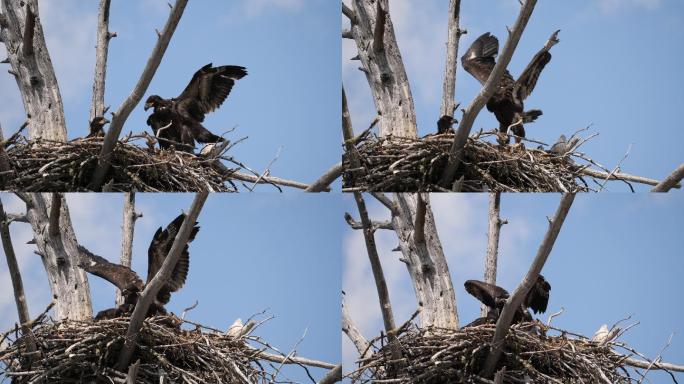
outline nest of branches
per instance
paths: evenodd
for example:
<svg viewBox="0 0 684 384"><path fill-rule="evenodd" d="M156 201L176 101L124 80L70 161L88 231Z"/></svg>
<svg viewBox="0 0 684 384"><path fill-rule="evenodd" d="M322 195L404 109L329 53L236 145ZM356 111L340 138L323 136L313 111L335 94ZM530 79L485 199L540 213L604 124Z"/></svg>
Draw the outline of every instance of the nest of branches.
<svg viewBox="0 0 684 384"><path fill-rule="evenodd" d="M106 176L103 189L112 192L124 191L157 192L183 192L204 190L220 192L236 192L238 187L231 181L231 175L242 167L230 169L217 167L217 156L212 157L192 154L171 149L163 150L155 148L153 144L146 147L130 144L130 138L117 143L111 157L111 166ZM67 143L42 140L34 141L18 141L6 144L6 152L9 158L11 173L3 189L30 192L48 191L64 192L91 191L90 184L97 165L103 141L101 138L76 139Z"/></svg>
<svg viewBox="0 0 684 384"><path fill-rule="evenodd" d="M448 133L428 136L419 139L363 137L357 142L354 150L361 163L359 167L353 168L350 163L350 154L346 152L344 159L343 187L349 190L407 192L434 192L454 190L468 192L494 191L513 192L582 192L590 190L580 174L582 168L570 159L571 153L560 156L551 154L541 149L527 149L521 146L501 146L480 139L493 134L487 133L468 138L464 150L464 155L453 186L445 188L438 184L447 162L454 135Z"/></svg>
<svg viewBox="0 0 684 384"><path fill-rule="evenodd" d="M254 336L234 337L220 331L182 320L174 316L159 316L146 319L141 330L137 348L131 361L138 361L136 383L158 383L162 382L181 383L272 383L276 381L274 368L259 361L259 354L271 348ZM5 367L0 366L0 376L11 377L14 383L32 383L36 382L73 383L91 382L106 383L125 383L127 373L114 370L129 323L128 317L90 322L65 321L61 322L41 322L34 325L30 335L20 335L19 329L15 330L15 336L5 335L9 340L6 347L0 349L0 361ZM258 343L263 347L258 349L250 346L246 342ZM30 352L29 344L36 344L36 351ZM193 330L183 330L181 325L190 325Z"/></svg>
<svg viewBox="0 0 684 384"><path fill-rule="evenodd" d="M390 383L493 383L493 379L480 376L495 329L494 323L456 330L420 329L414 326L405 327L397 337L402 356L400 360L393 359L387 336L374 340L374 345L381 344L370 357L359 361L359 369L350 375L356 383L385 382ZM569 337L573 334L534 322L521 324L511 327L504 344L502 356L495 371L503 371L503 383L627 383L632 381L624 363L625 356L617 354L611 347L612 343L603 344L580 337ZM543 335L550 329L558 331L560 336Z"/></svg>

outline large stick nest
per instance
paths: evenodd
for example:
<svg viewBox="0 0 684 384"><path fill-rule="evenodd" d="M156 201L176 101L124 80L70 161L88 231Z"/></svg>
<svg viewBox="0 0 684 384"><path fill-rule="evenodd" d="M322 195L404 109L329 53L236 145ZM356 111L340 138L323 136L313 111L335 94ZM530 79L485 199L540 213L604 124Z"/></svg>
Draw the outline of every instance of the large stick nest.
<svg viewBox="0 0 684 384"><path fill-rule="evenodd" d="M493 383L492 380L480 376L495 330L493 323L458 330L422 329L412 326L404 328L398 337L402 358L398 361L392 358L386 335L374 340L374 345L380 344L371 356L358 362L360 368L350 375L355 383L428 383L432 384L449 383ZM612 350L611 343L603 344L579 337L571 338L566 332L560 331L560 336L550 336L542 335L549 329L537 322L516 325L511 328L504 342L503 353L496 370L505 367L503 383L631 383L628 371L623 363L625 358Z"/></svg>
<svg viewBox="0 0 684 384"><path fill-rule="evenodd" d="M558 156L539 149L527 149L521 146L501 146L479 139L489 134L468 138L464 151L462 163L457 172L456 177L457 190L468 192L494 191L513 192L582 192L590 190L580 174L582 167L572 161L569 154ZM361 161L361 165L355 169L350 166L350 153L344 155L343 188L350 190L404 192L450 191L454 187L444 188L438 184L446 165L454 136L449 134L431 135L417 139L383 137L365 137L356 144L354 155Z"/></svg>
<svg viewBox="0 0 684 384"><path fill-rule="evenodd" d="M141 330L137 348L130 362L140 361L136 383L276 383L277 370L269 364L260 363L259 352L271 348L254 336L234 337L220 331L184 321L174 316L161 316L146 319ZM16 330L16 335L6 348L0 348L0 370L0 376L12 377L13 383L80 383L87 382L110 383L125 383L127 374L114 369L129 323L128 317L90 322L65 321L61 322L46 322L34 325L31 333L38 350L28 354L29 337ZM248 345L247 341L260 343L261 348L257 349ZM186 331L179 326L185 322L194 328Z"/></svg>
<svg viewBox="0 0 684 384"><path fill-rule="evenodd" d="M216 165L217 159L174 150L159 150L150 145L146 148L130 144L126 140L117 142L111 158L111 166L105 178L105 190L114 192L123 191L158 192L184 192L204 190L220 192L236 192L238 187L231 181L231 174L242 167L219 169ZM89 191L93 175L102 147L102 138L80 139L64 143L41 140L10 143L7 149L11 172L3 189L10 190L32 192L44 191L59 192L68 192Z"/></svg>

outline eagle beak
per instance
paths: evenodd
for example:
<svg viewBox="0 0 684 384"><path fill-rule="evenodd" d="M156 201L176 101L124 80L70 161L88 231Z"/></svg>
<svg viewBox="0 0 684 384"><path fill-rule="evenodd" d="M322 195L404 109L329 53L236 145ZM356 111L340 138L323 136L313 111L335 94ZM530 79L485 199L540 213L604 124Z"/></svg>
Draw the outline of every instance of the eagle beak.
<svg viewBox="0 0 684 384"><path fill-rule="evenodd" d="M111 123L111 121L105 118L103 120L103 125L106 124Z"/></svg>
<svg viewBox="0 0 684 384"><path fill-rule="evenodd" d="M144 109L146 112L149 108L153 107L153 103L149 103L149 102L144 105Z"/></svg>

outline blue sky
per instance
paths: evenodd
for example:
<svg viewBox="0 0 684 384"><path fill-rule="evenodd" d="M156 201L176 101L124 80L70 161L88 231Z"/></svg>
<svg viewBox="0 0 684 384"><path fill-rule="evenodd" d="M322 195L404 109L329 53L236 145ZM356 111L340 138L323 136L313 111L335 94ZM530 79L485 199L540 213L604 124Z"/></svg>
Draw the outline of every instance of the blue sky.
<svg viewBox="0 0 684 384"><path fill-rule="evenodd" d="M661 180L683 161L680 143L684 140L684 132L679 127L678 115L684 100L684 77L679 69L683 52L672 45L684 39L684 2L662 0L579 0L570 2L539 1L509 67L512 74L517 77L532 57L543 45L553 31L561 28L560 43L552 49L553 59L544 70L534 92L526 102L526 108L542 109L544 114L538 121L526 127L528 137L552 144L560 134L568 135L593 123L590 133L601 134L582 147L583 151L600 164L612 169L632 145L631 153L621 166L625 172ZM407 0L392 0L390 9L401 53L405 63L416 107L419 135L434 134L439 113L444 68L448 2L432 0L418 2ZM502 48L507 35L506 26L513 25L519 9L518 0L487 0L483 1L463 1L461 7L461 27L469 31L461 40L459 56L463 54L473 40L488 31L499 37ZM375 111L365 77L358 69L360 62L348 60L357 54L353 41L344 39L343 44L343 80L350 102L350 112L357 131L365 129L374 116ZM480 84L461 68L459 60L456 99L464 109L480 90ZM498 125L492 114L483 109L475 122L472 130L490 130ZM629 191L621 182L609 186L610 191Z"/></svg>
<svg viewBox="0 0 684 384"><path fill-rule="evenodd" d="M196 70L211 61L215 65L243 65L250 74L238 82L221 108L207 116L205 124L211 131L219 134L237 126L227 137L232 140L248 136L248 140L231 150L234 157L256 170L263 171L282 145L282 155L270 169L273 175L310 183L339 160L339 130L340 100L339 85L340 71L339 4L325 0L240 0L236 1L190 1L161 64L145 96L156 94L166 97L175 97L183 90ZM40 16L64 101L69 138L83 137L87 132L95 56L95 36L98 2L67 0L57 2L40 0ZM169 12L166 0L112 1L109 29L119 35L110 42L105 101L115 111L134 87L157 39L155 28L162 30ZM14 78L3 69L0 73L0 123L6 132L13 133L25 119L24 111ZM122 133L149 131L142 102L129 117ZM5 57L4 45L0 44L0 56Z"/></svg>
<svg viewBox="0 0 684 384"><path fill-rule="evenodd" d="M167 308L178 315L198 299L200 305L185 316L190 320L226 330L236 318L246 319L263 311L275 317L254 332L287 354L306 332L306 336L298 347L298 355L335 363L341 360L339 307L341 258L339 213L341 201L339 197L327 195L291 195L255 194L234 196L211 194L198 220L201 228L194 242L190 244L191 266L185 287L173 295ZM69 207L78 241L93 252L114 261L118 260L120 251L122 194L81 194L68 196ZM146 276L147 250L153 234L159 226L166 226L180 211L189 209L193 196L189 194L137 194L137 210L145 215L136 222L133 267L141 276ZM11 228L14 246L20 263L30 311L33 316L41 313L51 298L42 263L33 252L36 247L24 244L33 237L28 224L13 224ZM13 326L17 318L10 280L3 254L0 264L0 329L7 329ZM101 278L89 276L95 312L113 306L114 288ZM21 202L13 195L0 194L7 212L21 212ZM300 382L310 382L301 367L289 367L283 374ZM326 371L312 368L313 375L320 378Z"/></svg>
<svg viewBox="0 0 684 384"><path fill-rule="evenodd" d="M674 195L641 195L611 194L577 196L542 273L552 286L548 311L539 319L546 321L548 315L564 308L566 312L552 321L556 326L591 337L603 323L610 325L630 315L632 319L622 325L641 322L622 336L623 340L651 358L656 357L674 331L672 345L662 354L664 361L684 365L684 311L679 303L684 286L681 275L684 270L684 260L681 256L681 229L684 224L684 200ZM487 195L433 194L431 198L439 235L450 269L455 290L460 323L466 324L479 316L479 302L464 291L463 282L468 279L482 279L487 240ZM510 222L502 228L497 283L511 292L526 273L547 228L547 216L553 216L559 201L559 194L506 194L501 199L501 216ZM376 290L370 269L362 233L346 228L343 237L343 285L351 315L367 338L377 336L382 328ZM405 266L398 259L401 254L390 251L398 245L394 232L382 230L375 234L389 289L397 324L407 320L417 307L414 294ZM388 211L371 197L367 197L371 218L379 220L389 218ZM346 368L351 366L355 351L350 342L343 337L343 361ZM358 217L356 206L351 196L345 196L345 210ZM667 374L653 372L648 377L654 382L669 382ZM677 374L677 378L684 379L684 374Z"/></svg>

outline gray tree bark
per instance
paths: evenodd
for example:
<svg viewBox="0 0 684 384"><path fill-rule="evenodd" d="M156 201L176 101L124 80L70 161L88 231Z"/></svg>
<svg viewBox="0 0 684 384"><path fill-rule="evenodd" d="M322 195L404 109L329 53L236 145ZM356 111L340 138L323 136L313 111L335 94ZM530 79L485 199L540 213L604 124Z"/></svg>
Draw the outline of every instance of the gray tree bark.
<svg viewBox="0 0 684 384"><path fill-rule="evenodd" d="M105 107L104 97L105 89L105 82L109 43L110 39L116 35L109 32L109 12L111 0L101 0L99 5L98 22L95 71L93 86L93 90L90 114L91 121L97 116L103 116Z"/></svg>
<svg viewBox="0 0 684 384"><path fill-rule="evenodd" d="M50 194L34 194L21 194L20 197L26 202L27 210L27 218L33 229L36 245L47 274L52 293L56 300L55 311L55 319L60 320L88 320L92 318L92 307L89 286L85 271L78 266L80 255L77 246L77 241L64 197L60 195L61 205L59 219L59 232L52 237L49 230L52 201Z"/></svg>
<svg viewBox="0 0 684 384"><path fill-rule="evenodd" d="M122 245L120 259L120 263L122 266L131 267L132 259L132 251L134 234L135 222L140 215L135 212L135 192L126 192L124 196L123 223L122 228ZM119 289L117 289L116 298L116 304L121 306L124 302L124 299Z"/></svg>
<svg viewBox="0 0 684 384"><path fill-rule="evenodd" d="M392 22L390 17L388 0L353 0L353 10L344 9L344 14L351 20L351 34L356 43L360 60L369 85L371 89L378 114L381 118L379 130L381 136L417 137L416 119L413 100L407 76L395 36Z"/></svg>
<svg viewBox="0 0 684 384"><path fill-rule="evenodd" d="M460 36L464 33L460 28L460 6L461 0L451 0L449 7L447 50L443 88L442 103L440 109L440 115L453 117L454 113L455 102L454 98L455 94L457 65L457 60Z"/></svg>
<svg viewBox="0 0 684 384"><path fill-rule="evenodd" d="M433 326L450 329L457 329L459 325L454 289L448 267L437 232L429 199L427 195L422 198L425 207L424 219L418 220L419 224L423 220L423 231L424 241L416 241L415 235L416 211L418 200L415 194L395 194L394 211L392 215L392 222L399 241L400 249L403 255L402 260L406 265L412 281L417 301L421 310L420 315L421 323L423 327Z"/></svg>
<svg viewBox="0 0 684 384"><path fill-rule="evenodd" d="M10 72L15 77L29 122L28 127L29 138L34 139L40 138L63 142L67 140L67 134L62 101L57 81L45 41L42 26L40 20L37 0L1 0L4 12L3 16L0 20L0 40L5 44L11 68Z"/></svg>
<svg viewBox="0 0 684 384"><path fill-rule="evenodd" d="M500 205L501 193L499 192L489 194L489 210L488 233L488 239L487 252L485 264L484 281L491 284L496 284L497 269L498 261L498 252L500 233L501 227L508 222L500 219ZM489 308L483 304L481 307L481 316L486 317Z"/></svg>

